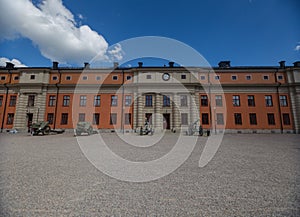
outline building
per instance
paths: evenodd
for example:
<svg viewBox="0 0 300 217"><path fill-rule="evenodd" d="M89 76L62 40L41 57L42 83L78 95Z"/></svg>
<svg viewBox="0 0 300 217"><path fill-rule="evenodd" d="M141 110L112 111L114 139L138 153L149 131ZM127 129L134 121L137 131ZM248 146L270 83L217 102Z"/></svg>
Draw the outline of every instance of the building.
<svg viewBox="0 0 300 217"><path fill-rule="evenodd" d="M82 68L69 68L59 67L58 62L53 62L53 67L29 67L17 68L10 63L0 69L0 117L1 131L14 128L20 130L27 130L31 123L43 120L48 120L52 128L72 129L78 121L90 121L96 129L106 131L119 130L130 131L144 125L146 118L156 130L179 130L200 119L203 128L212 130L216 132L221 131L240 133L258 133L262 132L275 133L300 133L300 61L295 62L293 66L285 66L285 61L280 61L279 66L263 67L234 67L230 65L230 61L221 61L218 67L209 68L201 67L176 67L172 61L169 66L157 67L144 67L141 61L137 67L126 68L120 67L95 69L86 62Z"/></svg>

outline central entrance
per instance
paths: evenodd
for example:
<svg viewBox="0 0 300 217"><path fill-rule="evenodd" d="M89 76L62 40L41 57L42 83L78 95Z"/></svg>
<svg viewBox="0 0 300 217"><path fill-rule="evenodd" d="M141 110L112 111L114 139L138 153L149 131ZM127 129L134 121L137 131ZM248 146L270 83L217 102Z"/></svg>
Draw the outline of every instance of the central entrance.
<svg viewBox="0 0 300 217"><path fill-rule="evenodd" d="M164 113L163 116L163 129L165 129L169 130L170 128L170 114L168 113Z"/></svg>

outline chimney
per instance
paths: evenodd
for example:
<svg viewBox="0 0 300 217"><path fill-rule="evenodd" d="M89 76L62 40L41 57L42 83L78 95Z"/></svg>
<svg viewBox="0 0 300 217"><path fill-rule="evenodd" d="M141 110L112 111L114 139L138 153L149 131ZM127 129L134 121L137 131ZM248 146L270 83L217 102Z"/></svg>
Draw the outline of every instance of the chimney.
<svg viewBox="0 0 300 217"><path fill-rule="evenodd" d="M139 68L143 67L143 62L138 62L138 67L141 67Z"/></svg>
<svg viewBox="0 0 300 217"><path fill-rule="evenodd" d="M174 62L169 62L169 67L172 68L174 67Z"/></svg>
<svg viewBox="0 0 300 217"><path fill-rule="evenodd" d="M84 62L84 67L85 69L89 69L90 68L90 64L88 62Z"/></svg>
<svg viewBox="0 0 300 217"><path fill-rule="evenodd" d="M6 62L6 69L14 69L14 64L10 62Z"/></svg>
<svg viewBox="0 0 300 217"><path fill-rule="evenodd" d="M231 61L221 61L218 63L220 69L221 68L230 68L231 67L230 62Z"/></svg>
<svg viewBox="0 0 300 217"><path fill-rule="evenodd" d="M285 68L285 61L280 61L279 64L280 64L280 68Z"/></svg>
<svg viewBox="0 0 300 217"><path fill-rule="evenodd" d="M114 62L113 65L113 67L114 69L119 67L119 63L118 62Z"/></svg>
<svg viewBox="0 0 300 217"><path fill-rule="evenodd" d="M294 65L294 67L300 67L300 61L297 61L293 63Z"/></svg>
<svg viewBox="0 0 300 217"><path fill-rule="evenodd" d="M54 60L52 68L56 70L57 68L58 70L58 65L59 63L55 61Z"/></svg>

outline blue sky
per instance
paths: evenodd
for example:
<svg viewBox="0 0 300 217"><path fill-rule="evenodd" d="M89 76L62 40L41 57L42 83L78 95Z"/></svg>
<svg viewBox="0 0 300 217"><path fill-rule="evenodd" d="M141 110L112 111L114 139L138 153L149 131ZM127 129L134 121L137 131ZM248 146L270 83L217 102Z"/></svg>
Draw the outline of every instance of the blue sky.
<svg viewBox="0 0 300 217"><path fill-rule="evenodd" d="M126 39L144 36L159 36L174 39L186 44L201 54L212 66L216 66L220 60L230 60L233 66L278 66L278 61L285 60L288 65L300 60L300 1L296 0L205 0L165 1L153 0L149 1L135 0L96 1L88 0L45 0L47 1L33 0L32 7L30 0L0 0L0 25L2 33L0 33L0 57L3 61L16 59L27 66L51 66L51 61L58 61L67 65L75 66L82 65L84 61L89 61L99 50L102 60L109 61L122 61L122 56L116 54L121 51L123 47L109 47ZM28 14L35 14L31 18Z"/></svg>

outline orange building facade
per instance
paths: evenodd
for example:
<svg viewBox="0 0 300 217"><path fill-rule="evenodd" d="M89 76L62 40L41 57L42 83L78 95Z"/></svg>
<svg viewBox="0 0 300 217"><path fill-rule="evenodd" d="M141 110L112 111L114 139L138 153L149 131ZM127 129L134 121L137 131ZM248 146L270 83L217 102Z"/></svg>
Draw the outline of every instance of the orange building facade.
<svg viewBox="0 0 300 217"><path fill-rule="evenodd" d="M293 66L286 66L283 60L279 66L263 67L232 67L229 61L221 61L218 67L209 68L197 67L175 67L172 62L168 67L143 67L141 62L137 67L125 68L121 67L109 68L92 68L87 64L81 68L69 68L59 67L57 62L54 62L52 67L29 67L18 68L10 63L0 69L0 117L1 131L12 129L27 131L32 123L45 120L49 122L51 127L57 129L74 129L78 121L89 121L95 129L102 131L122 131L130 132L144 125L146 119L157 131L166 130L178 131L187 129L189 125L198 120L204 129L209 129L216 133L222 131L233 133L300 133L300 62L295 62Z"/></svg>

